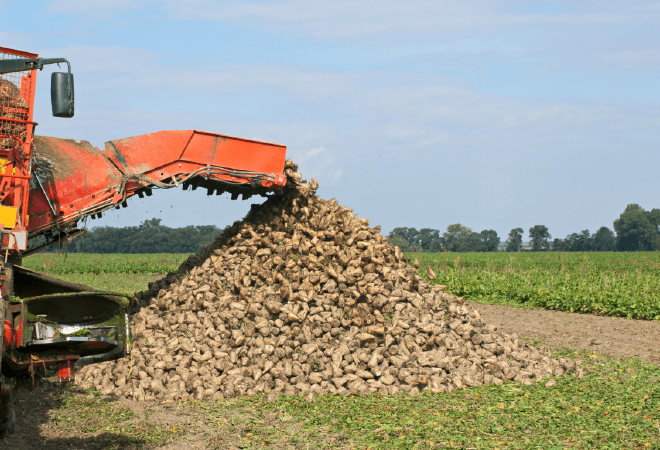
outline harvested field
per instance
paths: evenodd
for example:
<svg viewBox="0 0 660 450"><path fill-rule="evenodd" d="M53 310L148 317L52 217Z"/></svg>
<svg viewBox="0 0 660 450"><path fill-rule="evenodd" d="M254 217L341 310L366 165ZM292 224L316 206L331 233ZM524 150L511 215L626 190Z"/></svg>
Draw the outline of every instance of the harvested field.
<svg viewBox="0 0 660 450"><path fill-rule="evenodd" d="M16 432L3 443L8 449L167 449L247 449L262 448L285 449L381 449L484 448L656 448L660 443L660 433L657 422L660 417L660 366L634 359L621 360L596 352L573 352L563 349L550 356L582 360L584 378L558 377L556 386L547 389L543 384L525 386L514 382L455 390L451 393L389 396L375 395L323 395L308 404L302 396L281 396L271 403L263 403L264 395L217 400L164 403L156 401L140 402L101 395L92 391L85 393L43 387L34 392L16 391L18 424ZM585 316L573 314L577 321Z"/></svg>
<svg viewBox="0 0 660 450"><path fill-rule="evenodd" d="M660 378L660 365L608 357L606 352L643 338L647 327L658 324L645 321L625 320L626 334L612 334L611 347L593 346L589 352L574 353L564 350L552 356L579 359L586 373L583 378L559 377L555 387L524 386L509 381L501 386L487 385L440 394L409 396L321 396L311 405L299 397L281 397L269 404L262 403L263 396L196 402L139 402L107 396L43 387L34 392L16 392L18 421L17 431L5 442L6 448L29 449L53 448L121 449L270 448L283 449L306 448L449 448L459 446L486 448L572 447L577 448L652 448L660 442L660 434L656 422L660 415L660 400L657 383ZM541 333L554 332L551 321L534 321L519 314L554 314L576 327L564 331L571 334L575 329L591 331L586 340L602 332L593 326L593 320L610 320L617 329L623 320L576 314L559 314L549 311L522 310L500 306L477 304L487 322L509 331L515 330L544 355L545 349L563 343L569 347L578 343L571 338L561 343Z"/></svg>
<svg viewBox="0 0 660 450"><path fill-rule="evenodd" d="M608 358L605 347L593 347L594 351L577 353L556 347L564 342L539 339L545 318L535 321L520 314L545 312L473 305L430 285L410 267L405 257L363 219L355 218L351 210L314 196L310 185L290 186L284 202L271 199L225 232L215 242L139 295L142 309L134 315L135 336L132 358L85 368L77 374L78 388L62 391L47 384L34 393L17 393L18 431L5 442L15 448L283 448L528 448L532 446L641 448L659 444L660 367L639 361ZM639 334L645 345L655 323L643 322L643 327L630 326L624 331ZM560 320L591 324L592 316L568 314ZM614 346L625 338L621 333L606 343ZM653 352L640 355L653 361Z"/></svg>
<svg viewBox="0 0 660 450"><path fill-rule="evenodd" d="M471 303L472 307L479 310L487 323L497 326L499 330L510 333L516 332L525 337L527 341L535 342L554 347L561 346L578 350L595 351L622 358L636 358L660 364L660 322L628 319L545 310L524 309L495 305Z"/></svg>

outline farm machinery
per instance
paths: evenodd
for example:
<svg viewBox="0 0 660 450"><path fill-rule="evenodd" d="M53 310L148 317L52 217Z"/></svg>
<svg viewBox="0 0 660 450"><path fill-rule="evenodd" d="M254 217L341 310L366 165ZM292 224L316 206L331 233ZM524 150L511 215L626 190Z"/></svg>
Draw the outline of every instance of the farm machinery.
<svg viewBox="0 0 660 450"><path fill-rule="evenodd" d="M0 278L2 297L0 304L0 323L4 324L0 351L0 438L10 431L13 418L11 395L12 379L20 379L38 383L39 371L56 367L60 382L71 380L76 365L93 363L122 357L130 352L130 332L128 312L133 299L116 293L100 291L86 286L55 279L45 274L22 267L22 259L54 245L63 245L84 232L86 218L99 218L109 209L127 207L127 198L151 196L154 189L182 188L207 188L209 195L230 193L232 199L263 195L281 189L287 183L284 172L286 147L278 145L194 130L163 131L107 142L104 149L95 148L87 141L37 136L33 113L37 71L50 64L66 64L69 71L51 73L51 96L52 112L55 117L70 118L74 116L74 83L69 62L62 58L43 59L34 54L0 47Z"/></svg>

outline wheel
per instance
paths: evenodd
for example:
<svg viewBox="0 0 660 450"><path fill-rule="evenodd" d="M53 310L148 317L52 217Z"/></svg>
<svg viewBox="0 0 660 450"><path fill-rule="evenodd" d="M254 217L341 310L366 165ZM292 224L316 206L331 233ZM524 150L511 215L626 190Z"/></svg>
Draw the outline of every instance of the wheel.
<svg viewBox="0 0 660 450"><path fill-rule="evenodd" d="M15 422L15 414L13 407L11 392L11 388L4 376L0 373L0 439L5 437L13 430ZM5 309L4 300L0 298L0 323L2 326L0 329L4 329ZM0 372L2 367L2 360L4 356L3 347L3 343L4 333L1 333L0 340Z"/></svg>

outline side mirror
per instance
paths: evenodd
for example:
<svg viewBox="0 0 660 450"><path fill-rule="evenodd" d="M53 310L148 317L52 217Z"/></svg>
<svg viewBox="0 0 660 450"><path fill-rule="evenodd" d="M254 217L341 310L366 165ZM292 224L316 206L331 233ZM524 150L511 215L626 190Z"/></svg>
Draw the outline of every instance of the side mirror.
<svg viewBox="0 0 660 450"><path fill-rule="evenodd" d="M51 78L51 93L52 113L54 117L71 118L74 116L74 85L73 74L69 72L53 72Z"/></svg>

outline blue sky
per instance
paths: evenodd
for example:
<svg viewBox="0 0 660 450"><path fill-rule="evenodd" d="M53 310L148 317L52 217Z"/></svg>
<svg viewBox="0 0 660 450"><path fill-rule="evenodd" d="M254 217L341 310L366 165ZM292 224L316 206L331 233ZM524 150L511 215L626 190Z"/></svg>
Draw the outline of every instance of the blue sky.
<svg viewBox="0 0 660 450"><path fill-rule="evenodd" d="M39 134L87 140L101 148L105 141L167 129L197 129L285 144L305 176L318 178L320 197L336 199L387 232L398 226L443 229L457 221L477 231L494 228L503 240L512 228L546 224L554 238L611 225L629 202L648 208L660 207L660 1L505 1L277 0L273 1L149 0L84 0L26 1L0 0L0 45L34 52L43 57L67 57L72 64L76 85L76 117L67 120L50 117L48 68L39 77L35 116ZM250 205L201 192L161 191L148 200L132 200L129 208L107 214L89 225L132 226L157 216L167 225L213 224L223 226L243 217Z"/></svg>

